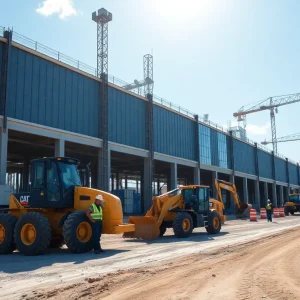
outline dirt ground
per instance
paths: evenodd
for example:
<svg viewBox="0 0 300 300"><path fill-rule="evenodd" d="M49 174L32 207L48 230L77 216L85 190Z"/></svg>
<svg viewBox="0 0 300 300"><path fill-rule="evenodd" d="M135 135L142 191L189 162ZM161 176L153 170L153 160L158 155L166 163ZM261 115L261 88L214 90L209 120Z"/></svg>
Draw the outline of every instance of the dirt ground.
<svg viewBox="0 0 300 300"><path fill-rule="evenodd" d="M162 299L171 300L180 299L184 300L191 299L281 299L300 299L300 270L297 265L300 260L300 216L277 219L273 224L262 221L255 223L247 221L228 221L226 226L222 227L222 233L212 237L202 231L196 232L188 240L177 239L172 236L170 231L167 236L152 243L131 240L122 240L115 236L106 237L104 245L111 244L111 249L102 257L96 257L92 254L83 254L84 262L62 248L60 253L49 253L43 256L31 258L22 256L17 253L6 258L14 257L15 265L12 261L1 264L5 261L0 259L0 269L4 267L5 271L0 272L0 299L22 299L26 300L41 299L61 300L66 299ZM31 260L32 267L25 272L21 260L27 260L26 265ZM115 251L113 256L107 255L110 251ZM59 255L64 257L59 260ZM6 265L10 262L10 268Z"/></svg>

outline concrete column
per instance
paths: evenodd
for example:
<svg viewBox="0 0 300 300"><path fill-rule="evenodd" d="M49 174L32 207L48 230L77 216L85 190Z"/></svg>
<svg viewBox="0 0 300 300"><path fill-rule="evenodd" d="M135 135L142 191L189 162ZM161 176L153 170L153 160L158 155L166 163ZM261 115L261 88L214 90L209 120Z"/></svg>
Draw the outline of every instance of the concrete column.
<svg viewBox="0 0 300 300"><path fill-rule="evenodd" d="M101 187L101 176L103 176L101 173L102 168L101 167L101 159L103 152L103 150L104 149L100 148L98 150L98 156L97 171L97 175L95 181L96 179L96 188L99 189L103 189L103 187ZM108 188L109 190L109 185L111 173L111 151L110 149L106 150L109 152L107 154L108 158L108 164L107 177L106 181L108 184Z"/></svg>
<svg viewBox="0 0 300 300"><path fill-rule="evenodd" d="M112 174L111 179L111 189L112 191L115 190L114 181L114 177Z"/></svg>
<svg viewBox="0 0 300 300"><path fill-rule="evenodd" d="M128 189L128 181L127 174L125 174L125 189Z"/></svg>
<svg viewBox="0 0 300 300"><path fill-rule="evenodd" d="M289 185L286 189L286 197L285 197L288 201L289 197L290 191Z"/></svg>
<svg viewBox="0 0 300 300"><path fill-rule="evenodd" d="M169 164L171 165L171 171L170 178L171 176L170 185L170 189L172 190L177 188L178 181L177 176L177 165L178 164L174 163Z"/></svg>
<svg viewBox="0 0 300 300"><path fill-rule="evenodd" d="M215 198L217 198L217 193L215 185L215 179L219 178L218 177L218 175L216 171L212 171L212 182L211 186L212 188L213 198L217 199Z"/></svg>
<svg viewBox="0 0 300 300"><path fill-rule="evenodd" d="M55 140L55 156L57 157L61 156L59 157L64 157L65 155L65 141L62 139L57 139L59 140Z"/></svg>
<svg viewBox="0 0 300 300"><path fill-rule="evenodd" d="M277 197L276 182L272 183L272 193L273 195L272 199L270 199L273 204L274 207L277 207L278 205Z"/></svg>
<svg viewBox="0 0 300 300"><path fill-rule="evenodd" d="M195 185L199 184L200 186L200 171L199 167L194 167L196 168L193 168L194 173L193 180L193 184L197 184Z"/></svg>
<svg viewBox="0 0 300 300"><path fill-rule="evenodd" d="M249 199L248 186L248 182L247 178L243 178L243 202L248 203L249 203Z"/></svg>
<svg viewBox="0 0 300 300"><path fill-rule="evenodd" d="M284 203L283 188L283 186L280 186L280 205L281 207Z"/></svg>
<svg viewBox="0 0 300 300"><path fill-rule="evenodd" d="M260 208L260 193L259 180L255 180L254 182L255 196L255 204L258 210L260 210L261 206Z"/></svg>
<svg viewBox="0 0 300 300"><path fill-rule="evenodd" d="M24 191L28 191L29 177L29 166L30 162L29 158L25 158L23 162L22 177L22 190Z"/></svg>
<svg viewBox="0 0 300 300"><path fill-rule="evenodd" d="M7 129L4 133L3 128L0 128L0 183L1 185L5 185L6 184L6 180L7 162L7 157L8 139L8 131Z"/></svg>
<svg viewBox="0 0 300 300"><path fill-rule="evenodd" d="M142 208L144 212L148 211L152 204L152 181L150 177L151 177L151 169L150 171L151 165L151 160L148 158L144 158L144 164L142 180L141 185L142 194L142 198L144 201L144 203L142 203Z"/></svg>
<svg viewBox="0 0 300 300"><path fill-rule="evenodd" d="M236 209L236 205L234 201L234 199L232 193L229 193L231 207L233 208L230 210L235 211ZM234 175L230 175L229 178L229 182L230 182L234 184L235 184L235 179Z"/></svg>

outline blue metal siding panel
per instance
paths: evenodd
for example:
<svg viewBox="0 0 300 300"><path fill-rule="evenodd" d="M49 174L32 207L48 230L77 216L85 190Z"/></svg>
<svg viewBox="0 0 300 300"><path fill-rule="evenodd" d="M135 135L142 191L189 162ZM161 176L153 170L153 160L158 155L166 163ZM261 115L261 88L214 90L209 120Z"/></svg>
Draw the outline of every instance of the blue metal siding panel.
<svg viewBox="0 0 300 300"><path fill-rule="evenodd" d="M275 174L276 180L283 182L287 182L286 169L286 161L281 159L277 157L275 157Z"/></svg>
<svg viewBox="0 0 300 300"><path fill-rule="evenodd" d="M258 150L258 158L259 174L260 176L266 178L271 179L273 178L272 173L272 155L259 149Z"/></svg>
<svg viewBox="0 0 300 300"><path fill-rule="evenodd" d="M146 102L138 98L113 88L109 88L109 139L110 141L130 146L139 148L146 149Z"/></svg>
<svg viewBox="0 0 300 300"><path fill-rule="evenodd" d="M233 142L234 156L235 170L238 171L250 174L255 175L255 166L254 151L254 147L238 140L234 139Z"/></svg>
<svg viewBox="0 0 300 300"><path fill-rule="evenodd" d="M99 100L100 92L100 87L99 82L59 66L19 49L13 47L11 52L10 79L8 86L9 91L8 96L8 116L26 121L92 136L96 137L100 136Z"/></svg>
<svg viewBox="0 0 300 300"><path fill-rule="evenodd" d="M195 128L195 122L189 119L167 110L156 105L154 105L153 111L154 133L154 151L165 154L183 158L193 160L197 160L195 150L195 140L194 136Z"/></svg>
<svg viewBox="0 0 300 300"><path fill-rule="evenodd" d="M291 163L289 163L289 175L290 183L296 185L298 185L298 177L297 173L298 171L297 166Z"/></svg>
<svg viewBox="0 0 300 300"><path fill-rule="evenodd" d="M0 75L1 73L2 63L2 59L3 47L4 43L0 41Z"/></svg>
<svg viewBox="0 0 300 300"><path fill-rule="evenodd" d="M219 166L218 149L218 138L217 131L210 129L211 143L211 151L212 161L212 165L217 166Z"/></svg>

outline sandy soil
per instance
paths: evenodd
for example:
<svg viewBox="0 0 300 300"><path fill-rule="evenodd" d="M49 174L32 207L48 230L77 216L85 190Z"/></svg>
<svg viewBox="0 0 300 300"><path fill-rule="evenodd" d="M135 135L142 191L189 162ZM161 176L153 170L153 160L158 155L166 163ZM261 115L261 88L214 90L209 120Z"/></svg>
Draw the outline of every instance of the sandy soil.
<svg viewBox="0 0 300 300"><path fill-rule="evenodd" d="M42 256L27 258L16 253L10 256L3 256L9 261L0 260L0 282L0 299L49 299L53 300L70 299L173 299L291 299L300 299L300 271L297 267L300 257L300 216L277 219L273 224L262 221L255 223L247 221L229 221L222 229L222 233L215 236L208 235L201 230L185 240L174 238L170 230L167 237L150 242L131 240L123 240L115 236L103 237L103 244L111 249L100 258L91 253L78 255L69 254L65 249Z"/></svg>

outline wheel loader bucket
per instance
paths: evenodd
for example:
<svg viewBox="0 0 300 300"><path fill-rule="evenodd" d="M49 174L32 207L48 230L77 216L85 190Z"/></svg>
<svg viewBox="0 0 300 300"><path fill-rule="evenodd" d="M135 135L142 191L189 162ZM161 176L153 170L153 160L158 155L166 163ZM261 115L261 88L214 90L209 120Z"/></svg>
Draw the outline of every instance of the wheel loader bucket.
<svg viewBox="0 0 300 300"><path fill-rule="evenodd" d="M241 217L249 217L250 215L250 210L252 209L252 205L250 204L246 204L248 203L241 202L240 205L240 209L237 209L237 215L239 215Z"/></svg>
<svg viewBox="0 0 300 300"><path fill-rule="evenodd" d="M127 232L123 234L123 238L135 238L147 240L152 240L158 238L160 234L160 230L157 221L154 217L151 216L147 217L135 217L131 216L128 221L128 223L135 224L135 231L133 232Z"/></svg>

